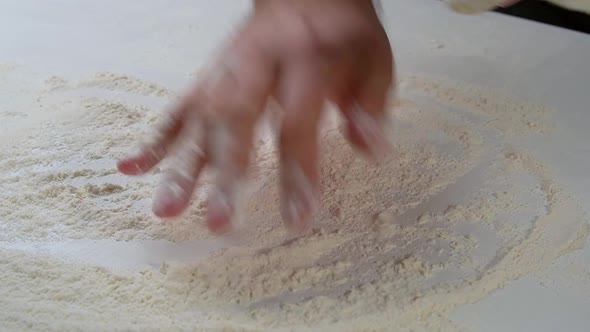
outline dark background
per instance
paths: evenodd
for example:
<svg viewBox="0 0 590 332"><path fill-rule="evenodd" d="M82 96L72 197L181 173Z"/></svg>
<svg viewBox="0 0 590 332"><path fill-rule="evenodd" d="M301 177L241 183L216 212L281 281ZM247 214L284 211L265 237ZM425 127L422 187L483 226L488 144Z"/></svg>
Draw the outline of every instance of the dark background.
<svg viewBox="0 0 590 332"><path fill-rule="evenodd" d="M497 8L496 11L502 13L553 25L590 34L590 16L581 12L567 10L544 1L538 0L525 0L507 8Z"/></svg>

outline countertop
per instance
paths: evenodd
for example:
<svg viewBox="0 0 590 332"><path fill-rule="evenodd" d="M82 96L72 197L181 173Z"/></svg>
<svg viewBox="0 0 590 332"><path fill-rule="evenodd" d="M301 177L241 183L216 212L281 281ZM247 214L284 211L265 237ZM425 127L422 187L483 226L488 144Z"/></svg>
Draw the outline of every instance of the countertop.
<svg viewBox="0 0 590 332"><path fill-rule="evenodd" d="M428 0L385 0L383 4L383 19L394 48L399 73L424 73L443 76L508 93L557 110L556 125L565 129L545 138L520 142L532 155L550 165L559 181L578 199L586 211L590 211L590 133L587 129L590 121L590 37L583 34L495 13L467 16L454 13L440 2ZM138 2L65 0L50 2L24 1L3 1L0 23L0 63L17 64L37 77L47 77L58 74L67 78L75 78L105 70L135 75L180 90L190 81L193 73L199 68L248 7L248 1L222 1L186 0L178 1L150 0ZM532 277L524 277L512 282L480 302L462 307L452 317L460 324L478 331L587 331L590 321L590 294L586 284L564 283L560 266L567 264L590 265L590 247L587 243L583 249L563 257L550 268L550 280L541 281Z"/></svg>

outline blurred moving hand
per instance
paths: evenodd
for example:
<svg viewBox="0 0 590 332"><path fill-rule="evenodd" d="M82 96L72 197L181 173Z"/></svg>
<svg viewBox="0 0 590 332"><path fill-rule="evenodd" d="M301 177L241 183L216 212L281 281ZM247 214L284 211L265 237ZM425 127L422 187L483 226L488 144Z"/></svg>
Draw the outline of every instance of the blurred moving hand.
<svg viewBox="0 0 590 332"><path fill-rule="evenodd" d="M318 188L318 123L325 100L331 100L339 107L346 121L348 140L359 150L374 158L379 158L388 153L389 143L384 134L386 100L393 73L393 60L389 41L370 0L259 0L254 2L254 11L187 95L165 115L165 119L157 125L150 140L141 145L139 152L119 160L118 167L123 174L133 175L144 174L166 158L172 159L164 172L154 197L153 211L159 217L174 217L183 212L190 202L198 178L205 166L216 172L214 189L209 195L207 203L208 212L206 220L208 228L216 234L230 230L237 189L245 176L253 143L254 129L271 97L282 107L279 136L282 215L288 230L300 233L309 229L317 200Z"/></svg>

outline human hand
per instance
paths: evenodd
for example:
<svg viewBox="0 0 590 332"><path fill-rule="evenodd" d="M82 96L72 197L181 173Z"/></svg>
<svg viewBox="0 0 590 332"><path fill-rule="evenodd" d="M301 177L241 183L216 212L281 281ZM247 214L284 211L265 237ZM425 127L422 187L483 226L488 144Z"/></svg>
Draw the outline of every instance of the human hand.
<svg viewBox="0 0 590 332"><path fill-rule="evenodd" d="M389 145L384 132L386 121L384 109L393 73L393 60L389 42L370 0L260 0L255 2L254 12L228 43L209 69L176 107L166 114L149 141L142 144L139 152L121 159L117 165L123 174L136 175L146 173L166 157L173 160L165 171L154 197L153 212L160 217L176 217L188 206L198 178L205 166L216 171L215 190L208 195L206 224L212 232L220 233L230 229L237 188L246 175L253 142L254 128L264 111L269 98L274 98L282 109L279 141L281 172L282 215L288 229L297 233L309 229L317 200L319 178L318 169L318 123L325 99L329 99L339 107L346 121L349 141L361 151L374 158L379 158L388 153Z"/></svg>

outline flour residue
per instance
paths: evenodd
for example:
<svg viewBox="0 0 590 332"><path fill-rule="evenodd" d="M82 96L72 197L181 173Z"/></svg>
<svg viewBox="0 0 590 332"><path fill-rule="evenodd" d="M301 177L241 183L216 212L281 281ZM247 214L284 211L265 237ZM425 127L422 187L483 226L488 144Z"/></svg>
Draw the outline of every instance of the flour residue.
<svg viewBox="0 0 590 332"><path fill-rule="evenodd" d="M114 171L114 160L127 151L158 117L159 111L149 97L168 101L176 98L169 88L117 73L102 73L76 83L56 76L46 79L34 109L14 110L25 118L40 112L52 115L43 121L32 122L11 133L0 150L0 178L4 188L0 196L0 320L6 329L95 329L224 330L289 330L304 326L319 330L405 330L460 329L449 317L456 307L479 300L514 279L543 270L560 256L578 248L589 232L585 212L554 179L548 167L512 145L514 138L530 135L551 135L550 110L471 86L423 76L403 77L399 83L399 98L390 104L395 113L395 155L378 166L369 164L355 154L342 137L338 121L327 119L322 132L322 183L321 208L314 233L304 238L286 239L278 208L277 164L273 139L262 134L257 142L250 184L242 213L243 225L224 248L202 260L174 259L175 254L141 257L152 266L137 270L113 269L102 258L94 260L63 254L61 242L80 252L89 243L133 244L133 257L138 257L138 245L152 241L191 243L190 250L198 250L198 240L213 241L202 222L205 196L210 180L205 176L188 212L180 220L160 222L148 210L159 170L138 178L125 178ZM130 95L131 102L112 97L112 93Z"/></svg>

